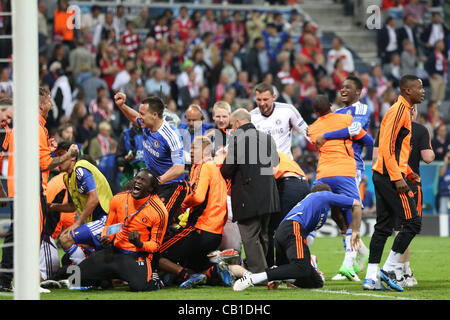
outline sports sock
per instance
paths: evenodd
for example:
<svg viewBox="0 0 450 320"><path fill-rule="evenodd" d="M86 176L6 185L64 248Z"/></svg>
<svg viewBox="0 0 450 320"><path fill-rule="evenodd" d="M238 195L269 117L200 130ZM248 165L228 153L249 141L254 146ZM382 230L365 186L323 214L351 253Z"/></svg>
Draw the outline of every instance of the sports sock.
<svg viewBox="0 0 450 320"><path fill-rule="evenodd" d="M367 279L371 279L376 281L378 277L378 264L376 263L369 263L367 267L366 277L365 278Z"/></svg>
<svg viewBox="0 0 450 320"><path fill-rule="evenodd" d="M262 272L260 273L251 274L250 277L250 278L253 284L257 284L267 280L267 273L265 272Z"/></svg>
<svg viewBox="0 0 450 320"><path fill-rule="evenodd" d="M313 231L309 234L308 235L306 239L308 247L312 247L311 246L313 243L315 239L316 233L316 231Z"/></svg>
<svg viewBox="0 0 450 320"><path fill-rule="evenodd" d="M404 273L410 275L412 274L412 270L410 266L410 262L409 261L405 261L403 264L403 269Z"/></svg>
<svg viewBox="0 0 450 320"><path fill-rule="evenodd" d="M401 279L403 276L403 263L399 263L399 260L402 255L401 253L398 253L391 250L389 255L385 263L382 268L383 270L388 272L390 271L394 271L396 275L397 279Z"/></svg>
<svg viewBox="0 0 450 320"><path fill-rule="evenodd" d="M249 271L246 271L243 273L243 277L249 277L253 274Z"/></svg>
<svg viewBox="0 0 450 320"><path fill-rule="evenodd" d="M355 262L357 254L357 252L352 249L350 243L350 241L352 233L352 229L350 226L347 231L344 241L345 245L344 244L345 250L345 255L343 264L349 268L353 268L353 266Z"/></svg>
<svg viewBox="0 0 450 320"><path fill-rule="evenodd" d="M362 240L360 240L360 247L358 251L359 255L362 256L367 256L369 254L369 250L365 244L364 244Z"/></svg>
<svg viewBox="0 0 450 320"><path fill-rule="evenodd" d="M80 247L75 244L72 245L72 246L67 249L63 250L70 256L70 260L76 264L77 265L81 263L86 257L83 251Z"/></svg>

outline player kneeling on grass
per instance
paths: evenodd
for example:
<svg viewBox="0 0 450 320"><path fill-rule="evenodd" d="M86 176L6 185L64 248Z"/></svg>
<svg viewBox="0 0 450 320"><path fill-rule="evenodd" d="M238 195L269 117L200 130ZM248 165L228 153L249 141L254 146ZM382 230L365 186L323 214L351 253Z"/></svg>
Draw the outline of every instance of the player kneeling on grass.
<svg viewBox="0 0 450 320"><path fill-rule="evenodd" d="M304 288L322 288L324 280L317 268L314 260L311 264L311 258L308 246L306 242L306 237L311 231L320 229L326 221L328 212L330 207L351 208L353 222L355 226L352 231L350 243L353 249L357 250L359 245L360 235L358 230L360 226L362 213L361 204L358 200L347 196L332 193L330 187L325 184L318 184L311 189L311 193L294 207L281 222L275 233L275 245L276 251L281 253L278 267L269 269L264 272L254 274L247 272L238 280L233 284L233 291L241 291L253 285L267 281L270 289L271 282L292 279L296 280L292 283L297 287ZM332 213L332 217L341 229L345 220L344 215L342 213L336 216Z"/></svg>
<svg viewBox="0 0 450 320"><path fill-rule="evenodd" d="M131 190L115 195L111 201L109 214L107 222L102 232L101 243L105 250L96 251L79 265L81 281L83 287L103 285L117 279L127 282L131 291L147 291L161 289L159 280L152 271L153 254L159 250L167 227L168 219L168 213L164 205L157 195L158 180L148 169L142 169L134 179Z"/></svg>
<svg viewBox="0 0 450 320"><path fill-rule="evenodd" d="M180 288L191 288L197 285L204 284L209 280L220 280L226 285L231 287L234 282L234 277L223 260L216 263L211 263L208 257L209 253L218 249L221 243L225 224L227 220L227 188L226 183L221 174L220 169L212 157L213 145L209 137L196 136L191 145L191 156L192 166L190 174L190 191L181 205L180 212L184 212L189 208L190 210L186 225L180 232L165 241L161 247L159 265L159 269L175 276L175 281L180 282Z"/></svg>
<svg viewBox="0 0 450 320"><path fill-rule="evenodd" d="M109 183L105 177L94 164L86 160L77 160L76 156L70 160L59 165L59 170L66 173L64 177L64 182L69 192L69 201L62 204L57 204L53 203L48 206L48 211L71 212L76 210L80 213L74 224L69 227L62 232L59 238L62 247L69 256L73 263L78 264L83 261L86 257L79 244L87 245L97 250L101 249L100 236L102 230L106 222L110 204L113 195ZM68 152L71 143L64 142L60 142L55 152L57 156L61 156Z"/></svg>

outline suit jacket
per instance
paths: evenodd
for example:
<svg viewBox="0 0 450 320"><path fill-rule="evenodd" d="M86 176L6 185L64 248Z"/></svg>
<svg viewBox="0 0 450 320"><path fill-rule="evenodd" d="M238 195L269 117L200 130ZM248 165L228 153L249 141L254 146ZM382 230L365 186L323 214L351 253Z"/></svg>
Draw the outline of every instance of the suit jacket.
<svg viewBox="0 0 450 320"><path fill-rule="evenodd" d="M220 170L222 175L226 179L231 179L231 199L233 214L233 221L241 222L247 219L255 218L263 215L275 213L280 211L279 197L275 179L273 173L273 169L279 162L276 145L272 137L256 129L251 122L240 127L235 133L230 142L228 152L225 160Z"/></svg>
<svg viewBox="0 0 450 320"><path fill-rule="evenodd" d="M400 54L403 50L403 42L405 39L409 39L408 34L405 27L403 26L397 29L397 41ZM411 28L412 33L414 41L414 46L417 50L418 49L419 41L418 43L419 40L416 35L417 32L415 28Z"/></svg>

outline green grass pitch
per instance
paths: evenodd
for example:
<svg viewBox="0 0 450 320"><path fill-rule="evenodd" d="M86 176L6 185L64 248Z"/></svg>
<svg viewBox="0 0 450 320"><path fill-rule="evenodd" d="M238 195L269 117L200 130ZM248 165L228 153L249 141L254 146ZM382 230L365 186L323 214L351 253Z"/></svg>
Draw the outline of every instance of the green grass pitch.
<svg viewBox="0 0 450 320"><path fill-rule="evenodd" d="M319 268L324 272L326 280L323 288L314 290L298 289L290 289L281 287L277 290L268 291L265 286L253 287L241 292L233 292L231 288L205 285L189 290L184 290L172 287L157 291L136 293L128 292L125 286L117 287L111 290L98 290L78 291L63 289L54 289L48 294L41 294L41 300L206 300L322 300L450 300L450 238L423 236L418 236L413 241L411 247L411 264L419 285L412 288L405 288L405 292L383 292L363 291L361 282L339 281L330 281L336 273L343 259L343 248L341 238L333 237L317 238L311 248L311 252L317 256ZM382 262L384 262L392 245L393 238L391 236L386 244ZM12 299L12 294L1 294L0 300ZM363 238L364 242L369 246L370 238ZM365 271L359 273L359 277L363 280Z"/></svg>

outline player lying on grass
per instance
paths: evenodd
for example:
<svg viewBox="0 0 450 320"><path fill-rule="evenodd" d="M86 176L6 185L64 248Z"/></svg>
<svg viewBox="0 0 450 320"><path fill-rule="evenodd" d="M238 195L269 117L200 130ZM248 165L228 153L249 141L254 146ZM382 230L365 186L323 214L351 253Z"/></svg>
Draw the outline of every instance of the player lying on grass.
<svg viewBox="0 0 450 320"><path fill-rule="evenodd" d="M276 287L279 282L283 280L296 279L293 283L296 287L305 288L322 288L324 280L316 267L311 264L310 253L306 240L307 235L312 231L320 229L326 221L330 207L351 208L352 218L355 228L353 228L350 243L351 247L357 251L360 239L359 229L361 221L362 210L360 201L357 199L338 194L332 193L330 187L325 184L318 184L311 189L311 193L295 206L287 215L283 220L275 232L275 247L277 252L281 252L281 261L277 261L278 267L254 274L246 272L243 277L237 280L233 286L233 291L241 291L247 288L263 282L268 281L269 287ZM340 210L338 211L332 211L332 218L340 228L343 228L345 223L345 216Z"/></svg>

